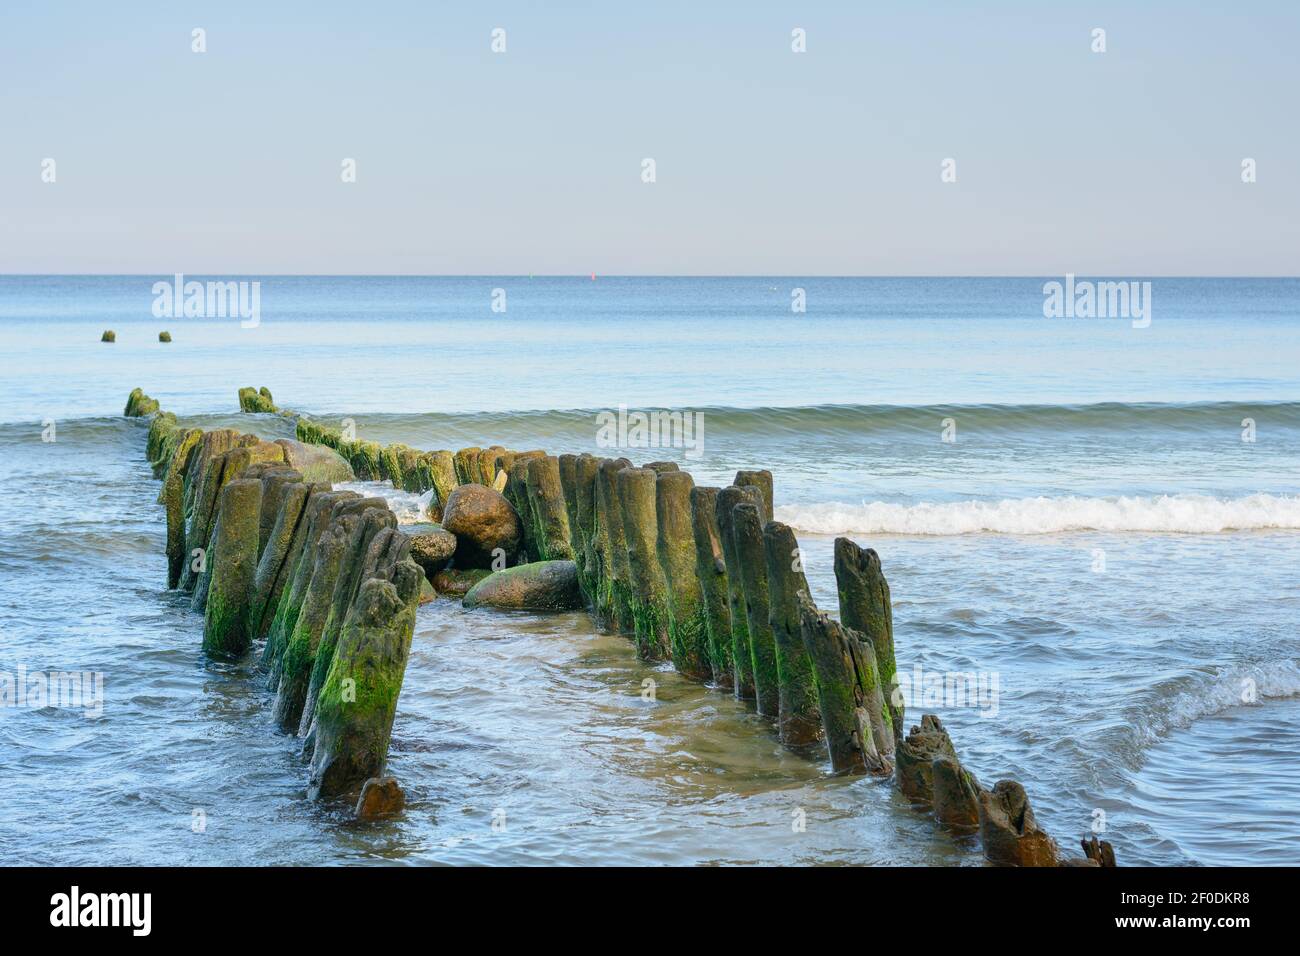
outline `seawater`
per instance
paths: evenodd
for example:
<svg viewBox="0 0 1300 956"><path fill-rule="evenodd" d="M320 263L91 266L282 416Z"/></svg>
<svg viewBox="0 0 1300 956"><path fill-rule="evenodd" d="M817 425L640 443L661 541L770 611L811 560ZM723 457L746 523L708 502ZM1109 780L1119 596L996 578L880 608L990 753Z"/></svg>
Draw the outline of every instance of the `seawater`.
<svg viewBox="0 0 1300 956"><path fill-rule="evenodd" d="M1300 863L1300 661L1295 620L1300 609L1300 281L1154 279L1150 328L1120 320L1043 318L1042 279L260 277L262 324L245 330L237 320L152 318L152 283L168 276L0 277L0 423L0 671L92 671L104 674L104 710L0 708L0 845L9 860L39 863L811 863L979 865L978 846L942 834L878 781L830 777L827 765L783 752L766 723L731 698L637 662L627 638L596 633L585 616L471 613L446 600L421 607L389 762L409 794L402 819L366 828L308 802L297 740L273 733L267 695L250 662L215 663L200 654L201 620L164 588L163 517L143 455L145 424L119 416L128 390L138 385L192 423L290 435L289 421L237 414L236 388L268 385L279 404L325 420L353 419L360 436L436 449L488 443L598 453L597 414L619 407L701 412L704 454L689 461L678 448L621 449L635 460L676 458L702 483L726 483L740 466L774 470L779 518L796 527L818 604L835 608L830 542L839 533L878 549L891 584L900 668L997 676L997 706L911 706L940 713L979 780L1022 779L1043 825L1068 847L1101 824L1123 863ZM415 497L377 486L408 522L420 516ZM791 312L793 289L805 290L807 313ZM505 289L507 311L492 312L493 290Z"/></svg>

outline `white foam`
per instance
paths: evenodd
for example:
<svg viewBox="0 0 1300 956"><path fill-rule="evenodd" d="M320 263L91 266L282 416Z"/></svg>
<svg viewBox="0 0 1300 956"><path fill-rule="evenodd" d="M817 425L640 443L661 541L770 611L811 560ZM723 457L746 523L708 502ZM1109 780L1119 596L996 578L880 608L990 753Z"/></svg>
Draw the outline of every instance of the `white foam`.
<svg viewBox="0 0 1300 956"><path fill-rule="evenodd" d="M352 490L369 497L383 497L396 517L399 525L418 524L428 522L427 509L433 494L432 490L421 494L406 491L396 488L389 481L357 482L335 483L334 487L339 490Z"/></svg>
<svg viewBox="0 0 1300 956"><path fill-rule="evenodd" d="M1230 500L1192 493L1151 497L1090 498L1072 496L937 503L896 504L877 501L853 505L837 503L780 506L775 517L798 531L820 534L848 534L954 535L993 533L1029 535L1081 531L1214 533L1239 530L1300 529L1300 496L1256 494Z"/></svg>

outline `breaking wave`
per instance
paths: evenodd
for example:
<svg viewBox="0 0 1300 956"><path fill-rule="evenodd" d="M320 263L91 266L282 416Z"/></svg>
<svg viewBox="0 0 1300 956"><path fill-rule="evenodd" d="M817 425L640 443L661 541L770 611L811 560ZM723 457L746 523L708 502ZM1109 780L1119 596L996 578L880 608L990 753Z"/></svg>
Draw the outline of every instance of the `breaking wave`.
<svg viewBox="0 0 1300 956"><path fill-rule="evenodd" d="M988 533L1028 535L1083 531L1122 532L1204 533L1272 529L1300 529L1300 496L1259 494L1236 498L1221 498L1196 494L1099 498L1068 496L957 502L901 504L876 501L853 505L841 503L787 505L776 508L776 517L799 531L818 534L886 534L943 536Z"/></svg>

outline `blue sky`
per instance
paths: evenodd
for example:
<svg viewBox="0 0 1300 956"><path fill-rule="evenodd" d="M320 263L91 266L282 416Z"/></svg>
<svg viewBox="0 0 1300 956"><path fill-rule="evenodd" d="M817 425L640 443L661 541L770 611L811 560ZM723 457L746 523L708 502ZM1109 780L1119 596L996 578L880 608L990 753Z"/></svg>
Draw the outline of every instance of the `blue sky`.
<svg viewBox="0 0 1300 956"><path fill-rule="evenodd" d="M0 272L540 274L727 274L1296 275L1300 256L1299 3L919 3L866 3L55 3L7 5L0 19ZM1241 183L1242 158L1258 161L1258 183ZM192 28L207 30L207 53L190 52ZM807 53L790 52L792 28L807 30ZM357 159L357 183L340 182L342 159ZM1107 53L1090 51L1092 28L1106 29ZM491 53L491 30L506 29L507 53ZM956 159L957 183L940 182L940 162ZM642 158L656 160L657 182L641 182ZM42 159L56 160L57 182L41 183Z"/></svg>

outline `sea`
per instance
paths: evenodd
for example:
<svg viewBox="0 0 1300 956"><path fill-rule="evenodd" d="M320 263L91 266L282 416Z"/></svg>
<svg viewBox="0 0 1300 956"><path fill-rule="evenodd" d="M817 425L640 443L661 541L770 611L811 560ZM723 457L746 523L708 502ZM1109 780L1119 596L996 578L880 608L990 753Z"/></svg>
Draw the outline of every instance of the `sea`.
<svg viewBox="0 0 1300 956"><path fill-rule="evenodd" d="M376 825L307 800L300 739L277 733L257 659L220 663L201 653L202 620L166 584L163 514L144 454L147 422L121 416L128 391L138 386L188 423L291 437L291 419L239 413L237 388L267 386L280 406L334 425L350 419L359 437L431 449L486 445L676 461L701 484L727 484L741 467L773 471L777 519L794 527L817 604L835 611L832 541L842 535L877 550L891 587L898 666L909 682L907 725L939 714L965 765L985 787L1007 777L1024 783L1039 823L1070 853L1088 835L1110 840L1122 865L1300 865L1300 279L1151 278L1144 317L1049 317L1045 287L1065 276L1011 278L645 277L185 277L185 281L259 282L257 318L176 313L158 295L174 276L0 276L0 693L0 856L24 864L360 865L697 864L983 865L977 839L941 831L884 781L832 775L827 761L788 753L751 706L637 659L628 637L597 632L586 615L469 611L447 598L420 607L387 767L408 795L402 816ZM97 674L79 705L23 693L36 674ZM601 422L659 411L695 426L611 440ZM372 482L407 523L424 518L418 497Z"/></svg>

